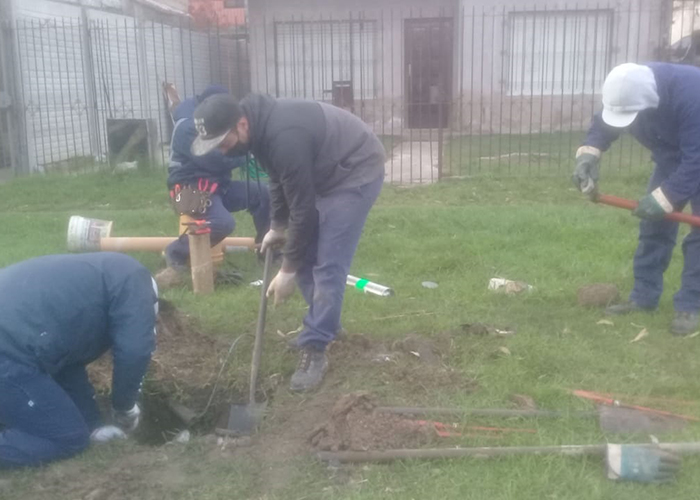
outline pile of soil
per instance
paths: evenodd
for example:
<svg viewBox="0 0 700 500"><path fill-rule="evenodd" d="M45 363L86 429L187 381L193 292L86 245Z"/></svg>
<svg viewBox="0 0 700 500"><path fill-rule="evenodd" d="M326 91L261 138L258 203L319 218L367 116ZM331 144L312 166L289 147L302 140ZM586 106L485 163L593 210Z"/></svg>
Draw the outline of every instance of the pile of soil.
<svg viewBox="0 0 700 500"><path fill-rule="evenodd" d="M202 389L213 384L220 365L219 354L226 352L227 346L208 335L204 334L194 327L186 316L175 308L166 304L165 307L161 307L157 328L156 347L150 366L146 386L152 388L157 387L159 394L176 395L181 399L195 398L202 393ZM111 391L112 367L111 353L107 354L88 367L90 378L98 393Z"/></svg>
<svg viewBox="0 0 700 500"><path fill-rule="evenodd" d="M578 289L577 293L578 303L579 306L588 307L606 307L620 300L620 292L616 285L605 283L597 283L584 286Z"/></svg>
<svg viewBox="0 0 700 500"><path fill-rule="evenodd" d="M167 303L161 309L157 326L156 350L153 355L145 381L140 402L144 416L135 437L140 444L161 445L173 438L177 433L189 427L201 432L206 432L212 427L227 402L220 394L231 394L231 377L223 377L218 386L217 397L207 406L222 361L220 357L228 351L225 344L199 331L185 315ZM88 367L88 373L98 395L97 400L105 416L109 414L113 364L111 353L106 354Z"/></svg>
<svg viewBox="0 0 700 500"><path fill-rule="evenodd" d="M396 415L375 412L375 405L368 393L362 392L356 392L341 396L332 409L328 421L316 428L309 437L309 441L314 448L325 451L333 451L350 450L355 451L378 450L400 448L414 448L430 442L435 432L417 422L402 418Z"/></svg>

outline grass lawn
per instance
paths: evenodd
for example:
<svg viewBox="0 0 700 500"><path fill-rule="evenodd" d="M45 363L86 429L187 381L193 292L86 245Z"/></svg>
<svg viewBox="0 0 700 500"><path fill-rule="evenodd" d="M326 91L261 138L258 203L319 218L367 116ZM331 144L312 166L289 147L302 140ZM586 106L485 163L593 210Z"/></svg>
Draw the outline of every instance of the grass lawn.
<svg viewBox="0 0 700 500"><path fill-rule="evenodd" d="M542 409L579 410L591 407L566 393L571 388L640 396L668 397L699 402L688 407L666 407L700 417L700 338L675 339L667 331L672 315L672 292L678 287L682 260L679 247L666 277L667 292L656 315L638 314L614 320L614 325L598 325L602 312L576 306L576 288L594 282L615 282L626 295L632 283L632 255L636 246L637 222L628 212L587 203L570 185L568 163L554 166L562 176L499 178L489 175L416 188L386 187L371 214L351 272L396 289L395 298L378 298L347 289L343 323L348 331L387 345L410 334L451 340L442 362L476 384L476 390L466 391L461 384L442 383L415 387L387 382L380 367L345 374L339 387L325 387L323 391L371 390L387 404L448 405L471 407L512 407L512 394L529 394ZM604 478L603 459L527 456L487 461L473 459L386 464L330 469L305 452L285 460L285 478L268 482L270 470L281 465L254 460L247 451L213 458L213 444L196 438L187 445L154 449L130 443L92 449L80 457L38 470L0 473L0 498L83 498L196 499L243 498L288 499L563 499L696 499L700 490L699 458L686 458L677 483L660 486L616 484ZM36 255L64 252L68 217L75 214L114 221L113 235L169 235L176 230L163 185L165 174L135 172L121 175L95 174L18 179L0 186L0 212L5 213L0 238L0 267ZM226 341L254 328L259 289L242 286L222 288L210 297L195 297L184 288L167 291L164 295L196 320L208 334ZM527 421L537 434L510 435L502 440L464 439L460 445L534 445L579 444L646 439L603 436L594 420L572 419ZM290 303L270 311L263 377L280 374L285 385L296 364L275 332L297 328L305 308L298 294ZM642 194L648 173L639 169L626 176L603 174L603 192L635 198ZM477 322L514 326L518 332L508 339L465 335L459 325ZM531 294L502 296L486 290L489 279L495 276L525 281L536 287ZM244 271L247 282L259 279L261 271L253 255L234 254L228 258ZM243 387L251 347L248 341L235 353L233 365ZM299 408L313 403L315 396L293 396L284 394L272 402L273 421L276 404ZM665 440L700 440L700 424L664 437ZM239 213L236 235L252 235L250 217ZM162 264L158 255L138 254L138 258L155 272ZM644 326L650 335L639 342L630 343ZM435 290L421 287L423 280L440 284ZM107 485L98 481L118 469ZM505 425L509 423L480 420L480 424Z"/></svg>
<svg viewBox="0 0 700 500"><path fill-rule="evenodd" d="M546 175L567 176L572 169L574 154L585 136L585 132L558 132L526 135L504 134L456 137L447 142L444 166L445 176L473 176L477 175L510 176ZM603 176L623 178L633 174L643 174L651 168L650 153L629 135L623 135L603 156Z"/></svg>

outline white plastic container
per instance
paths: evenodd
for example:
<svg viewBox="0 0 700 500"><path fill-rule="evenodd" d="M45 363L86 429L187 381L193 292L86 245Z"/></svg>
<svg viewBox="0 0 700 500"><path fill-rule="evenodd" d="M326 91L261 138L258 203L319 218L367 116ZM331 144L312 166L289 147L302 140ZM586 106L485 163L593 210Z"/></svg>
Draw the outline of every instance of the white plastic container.
<svg viewBox="0 0 700 500"><path fill-rule="evenodd" d="M517 294L526 291L530 292L535 288L524 282L515 281L501 278L492 278L489 282L488 289L499 293L512 294Z"/></svg>
<svg viewBox="0 0 700 500"><path fill-rule="evenodd" d="M88 252L101 250L100 242L101 238L109 237L111 233L113 222L103 220L86 218L75 215L70 217L67 236L67 242L68 250L74 252Z"/></svg>

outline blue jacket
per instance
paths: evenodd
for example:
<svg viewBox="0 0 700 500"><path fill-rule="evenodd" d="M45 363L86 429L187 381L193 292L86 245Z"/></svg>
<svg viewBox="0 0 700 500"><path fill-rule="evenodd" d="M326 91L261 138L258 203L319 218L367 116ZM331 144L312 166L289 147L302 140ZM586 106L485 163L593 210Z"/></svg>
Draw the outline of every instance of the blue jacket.
<svg viewBox="0 0 700 500"><path fill-rule="evenodd" d="M175 184L186 185L196 185L199 178L218 183L223 190L231 180L232 170L245 164L245 156L231 157L224 155L218 151L214 151L204 156L194 156L190 151L192 144L197 136L197 132L194 125L193 115L197 105L208 96L218 93L226 93L226 89L216 86L210 86L199 96L182 101L175 110L173 114L175 125L171 142L171 154L169 166L168 187L172 188Z"/></svg>
<svg viewBox="0 0 700 500"><path fill-rule="evenodd" d="M69 365L88 365L111 348L113 355L113 372L112 405L117 410L127 410L133 407L138 398L140 387L155 347L155 328L156 316L154 305L157 300L149 271L133 258L122 254L110 253L52 255L31 259L0 269L0 354L23 364L36 367L53 376Z"/></svg>
<svg viewBox="0 0 700 500"><path fill-rule="evenodd" d="M666 63L648 63L655 76L660 100L658 108L641 111L628 130L642 145L651 150L653 160L659 167L672 172L670 176L661 186L664 193L671 203L679 207L700 192L700 68ZM624 130L607 126L603 121L601 115L597 114L594 118L584 144L606 151Z"/></svg>

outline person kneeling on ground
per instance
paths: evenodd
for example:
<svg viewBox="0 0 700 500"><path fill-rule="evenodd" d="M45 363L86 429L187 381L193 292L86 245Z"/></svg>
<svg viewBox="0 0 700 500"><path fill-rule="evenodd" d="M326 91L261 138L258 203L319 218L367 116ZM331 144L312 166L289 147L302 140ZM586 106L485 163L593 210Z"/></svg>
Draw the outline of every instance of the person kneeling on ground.
<svg viewBox="0 0 700 500"><path fill-rule="evenodd" d="M0 469L39 465L75 455L87 448L90 442L102 442L123 438L138 427L140 412L137 402L141 385L155 347L155 328L158 304L156 284L148 270L133 258L117 253L94 253L78 255L54 255L35 258L0 269L0 416ZM94 397L94 389L88 378L86 366L111 348L113 356L112 413L113 425L104 425Z"/></svg>
<svg viewBox="0 0 700 500"><path fill-rule="evenodd" d="M174 110L173 117L176 122L173 131L171 145L172 149L167 184L173 198L179 201L181 196L184 205L198 204L198 200L183 200L188 196L192 196L192 189L203 191L205 204L194 218L206 220L210 225L212 246L218 244L235 230L235 220L230 213L247 209L252 215L257 234L256 242L260 243L270 227L270 197L267 185L259 182L243 181L232 181L232 171L240 167L247 168L245 155L224 155L216 149L203 156L195 156L191 151L191 146L197 135L193 117L194 110L199 103L211 95L228 95L228 90L219 86L210 86L199 96L184 101ZM183 280L189 259L189 243L187 234L183 234L165 249L166 269L156 275L156 280L161 288L179 285ZM175 208L180 205L176 201Z"/></svg>
<svg viewBox="0 0 700 500"><path fill-rule="evenodd" d="M328 368L325 350L339 330L346 280L367 216L383 186L385 153L383 145L367 125L351 113L331 105L310 101L274 98L262 95L250 95L239 103L227 95L214 95L203 101L195 111L194 117L199 136L193 143L193 154L206 154L216 149L229 154L244 154L251 150L269 176L272 211L271 228L262 241L262 252L285 243L281 270L271 282L267 293L278 304L291 296L297 283L309 308L297 343L300 348L299 364L291 380L292 391L307 391L319 386Z"/></svg>

